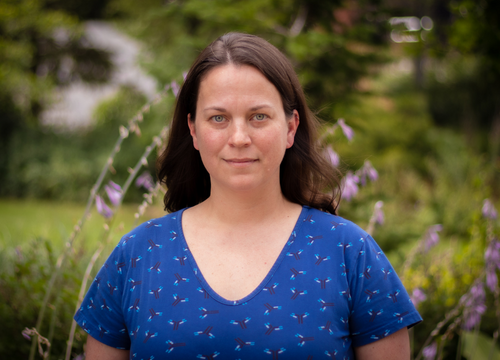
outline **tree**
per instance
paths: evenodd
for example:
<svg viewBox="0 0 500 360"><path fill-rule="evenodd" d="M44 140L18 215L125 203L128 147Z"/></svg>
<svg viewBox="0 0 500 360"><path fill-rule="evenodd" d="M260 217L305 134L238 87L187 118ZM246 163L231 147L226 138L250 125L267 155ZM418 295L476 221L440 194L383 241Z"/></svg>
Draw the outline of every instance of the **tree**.
<svg viewBox="0 0 500 360"><path fill-rule="evenodd" d="M415 63L416 83L427 95L430 111L436 124L460 130L468 140L469 145L477 151L490 153L495 160L500 152L500 107L498 100L500 93L500 50L498 46L500 39L500 3L493 0L472 1L468 0L453 1L449 0L440 0L416 2L404 0L390 0L391 5L399 15L423 17L430 16L433 24L431 31L423 30L416 32L417 41L405 44L406 53L413 58Z"/></svg>
<svg viewBox="0 0 500 360"><path fill-rule="evenodd" d="M360 91L359 80L368 73L373 65L385 60L380 51L385 42L387 14L376 0L343 1L339 0L257 0L253 1L231 0L218 0L208 1L200 0L168 1L150 0L142 2L140 7L132 0L116 0L111 2L108 11L124 29L148 44L149 53L144 56L144 64L156 78L165 83L174 78L180 78L180 74L187 69L199 50L224 33L231 31L240 31L262 36L286 53L295 65L312 106L317 109L321 108L323 117L330 118L334 116L333 111L335 102L348 98L350 94Z"/></svg>
<svg viewBox="0 0 500 360"><path fill-rule="evenodd" d="M79 7L85 1L77 0L66 1L48 0L1 0L0 5L0 111L3 117L0 126L0 183L4 184L8 173L9 159L14 150L10 145L15 133L21 134L28 128L37 132L39 114L50 102L51 90L57 85L62 86L73 81L102 82L108 78L111 64L107 53L88 47L80 21L100 12L96 10L92 13L89 9L98 9L107 3L87 2L93 6ZM1 186L5 195L5 186Z"/></svg>

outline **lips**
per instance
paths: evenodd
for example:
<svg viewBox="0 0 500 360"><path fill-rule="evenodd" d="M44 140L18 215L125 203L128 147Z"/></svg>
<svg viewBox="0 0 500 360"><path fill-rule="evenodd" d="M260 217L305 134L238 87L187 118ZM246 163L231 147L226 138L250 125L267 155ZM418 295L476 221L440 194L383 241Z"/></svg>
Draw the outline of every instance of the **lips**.
<svg viewBox="0 0 500 360"><path fill-rule="evenodd" d="M247 158L233 158L229 159L225 159L225 161L229 164L237 166L243 166L251 164L257 161L257 159Z"/></svg>

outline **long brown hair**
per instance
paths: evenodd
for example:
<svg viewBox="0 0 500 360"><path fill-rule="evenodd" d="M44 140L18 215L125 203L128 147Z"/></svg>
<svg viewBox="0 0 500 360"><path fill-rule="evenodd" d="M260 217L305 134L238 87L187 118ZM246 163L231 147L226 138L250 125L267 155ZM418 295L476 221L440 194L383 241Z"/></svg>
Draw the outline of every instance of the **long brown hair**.
<svg viewBox="0 0 500 360"><path fill-rule="evenodd" d="M173 212L183 208L196 205L210 197L210 177L203 164L199 153L194 147L187 122L188 113L195 122L197 97L200 83L210 70L215 67L228 64L253 66L259 70L277 89L281 96L286 117L292 116L294 108L299 114L300 123L296 132L293 146L286 150L284 158L280 166L280 182L282 193L289 201L335 214L340 198L340 173L322 156L316 139L319 122L307 105L305 97L297 76L290 62L278 49L263 39L253 35L238 33L229 33L220 37L202 51L195 61L188 73L179 93L166 148L157 160L157 175L159 180L167 185L167 191L164 197L165 210Z"/></svg>

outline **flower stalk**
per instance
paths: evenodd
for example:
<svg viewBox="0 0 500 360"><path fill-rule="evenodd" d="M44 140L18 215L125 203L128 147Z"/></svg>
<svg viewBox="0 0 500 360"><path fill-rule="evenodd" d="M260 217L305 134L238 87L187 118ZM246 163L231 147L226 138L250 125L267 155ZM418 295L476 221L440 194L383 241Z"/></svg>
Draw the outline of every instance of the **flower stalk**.
<svg viewBox="0 0 500 360"><path fill-rule="evenodd" d="M166 96L167 92L170 88L168 84L164 89L153 98L153 100L145 104L129 122L127 127L121 126L119 129L119 136L106 162L101 171L95 184L91 189L83 215L77 223L69 237L64 250L59 256L54 270L48 283L34 330L41 328L45 315L45 311L52 293L55 283L61 272L62 266L73 248L74 241L80 233L82 228L89 216L94 201L107 173L112 169L113 159L121 149L121 145L125 139L129 136L130 131L140 135L140 130L138 123L143 121L144 115L150 111L151 106L158 103ZM29 360L34 360L37 347L37 338L33 337Z"/></svg>

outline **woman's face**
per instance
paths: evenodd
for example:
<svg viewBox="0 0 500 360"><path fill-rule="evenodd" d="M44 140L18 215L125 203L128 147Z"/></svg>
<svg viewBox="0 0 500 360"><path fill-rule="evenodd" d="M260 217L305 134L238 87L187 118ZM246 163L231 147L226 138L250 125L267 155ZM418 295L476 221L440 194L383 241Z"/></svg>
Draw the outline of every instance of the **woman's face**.
<svg viewBox="0 0 500 360"><path fill-rule="evenodd" d="M212 191L221 190L247 191L273 189L279 189L279 169L286 150L293 145L295 133L299 124L299 116L295 109L290 119L285 116L281 96L273 84L256 68L245 65L236 66L229 64L211 69L200 83L195 116L188 114L188 123L194 146L200 153L204 165L210 175Z"/></svg>

